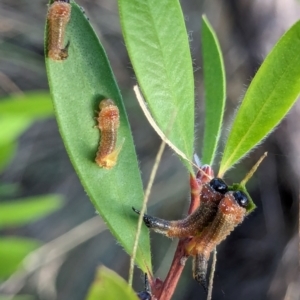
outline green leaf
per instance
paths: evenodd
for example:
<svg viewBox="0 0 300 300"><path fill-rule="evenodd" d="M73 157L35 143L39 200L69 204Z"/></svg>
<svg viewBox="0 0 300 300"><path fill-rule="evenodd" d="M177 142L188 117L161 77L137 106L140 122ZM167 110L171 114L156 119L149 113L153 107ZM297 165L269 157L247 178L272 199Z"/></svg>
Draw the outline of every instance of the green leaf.
<svg viewBox="0 0 300 300"><path fill-rule="evenodd" d="M62 207L63 203L61 197L57 195L46 195L44 196L40 196L25 198L20 199L11 201L0 202L0 229L4 227L13 226L19 226L36 221L37 220L48 215Z"/></svg>
<svg viewBox="0 0 300 300"><path fill-rule="evenodd" d="M9 143L5 143L1 145L0 146L0 171L7 167L7 166L11 161L16 153L17 145L17 143L16 142L13 142Z"/></svg>
<svg viewBox="0 0 300 300"><path fill-rule="evenodd" d="M144 1L134 0L119 0L119 11L122 29L126 45L134 70L151 113L157 124L171 142L191 160L193 154L194 132L194 84L192 64L189 46L188 38L180 5L177 0L152 1L148 0ZM192 171L192 166L186 162L185 163L189 170Z"/></svg>
<svg viewBox="0 0 300 300"><path fill-rule="evenodd" d="M9 276L18 269L19 265L25 257L27 255L41 245L38 241L32 239L12 237L2 237L0 240L0 265L1 263L0 272L0 278L3 279Z"/></svg>
<svg viewBox="0 0 300 300"><path fill-rule="evenodd" d="M102 267L98 269L94 283L92 285L86 298L86 300L112 299L132 300L136 300L138 299L136 295L132 289L128 285L123 278L113 271L105 267Z"/></svg>
<svg viewBox="0 0 300 300"><path fill-rule="evenodd" d="M12 118L23 117L32 120L42 119L53 116L53 108L50 97L49 93L41 91L36 92L28 92L21 96L12 96L1 99L0 104L0 117L7 116Z"/></svg>
<svg viewBox="0 0 300 300"><path fill-rule="evenodd" d="M53 108L49 93L41 92L31 92L24 95L4 98L0 102L0 128L5 128L5 130L0 130L0 170L4 169L8 164L15 154L17 145L16 141L19 136L31 126L31 124L37 120L49 117L53 115Z"/></svg>
<svg viewBox="0 0 300 300"><path fill-rule="evenodd" d="M221 163L219 174L221 176L265 137L271 132L274 128L284 117L297 99L300 92L300 58L299 54L300 44L300 22L298 22L288 30L279 41L265 60L249 86L241 106L236 116L230 132Z"/></svg>
<svg viewBox="0 0 300 300"><path fill-rule="evenodd" d="M204 79L205 101L205 125L203 147L201 162L204 164L212 165L214 160L218 142L220 137L221 127L223 118L226 96L226 82L224 66L222 54L217 37L207 18L203 15L202 20L202 29L201 34L203 62Z"/></svg>
<svg viewBox="0 0 300 300"><path fill-rule="evenodd" d="M27 130L30 125L32 124L33 120L29 118L22 116L15 115L11 114L13 115L5 115L1 116L0 123L1 128L5 128L7 130L1 130L0 133L0 140L2 145L6 145L16 141L16 140L21 134L22 133Z"/></svg>
<svg viewBox="0 0 300 300"><path fill-rule="evenodd" d="M131 206L140 207L143 200L143 189L134 146L130 129L120 93L111 70L107 57L89 22L78 6L72 1L71 20L67 26L65 42L70 41L69 56L66 60L57 62L47 58L46 63L50 87L59 128L67 151L75 169L82 183L92 202L112 232L128 253L132 253L137 223L137 218L132 211ZM98 147L100 134L95 120L96 112L99 108L99 101L105 98L112 98L120 110L120 127L118 131L117 144L120 145L124 141L116 166L110 170L100 168L94 161ZM148 230L143 226L136 262L145 272L148 267L151 271L150 244Z"/></svg>

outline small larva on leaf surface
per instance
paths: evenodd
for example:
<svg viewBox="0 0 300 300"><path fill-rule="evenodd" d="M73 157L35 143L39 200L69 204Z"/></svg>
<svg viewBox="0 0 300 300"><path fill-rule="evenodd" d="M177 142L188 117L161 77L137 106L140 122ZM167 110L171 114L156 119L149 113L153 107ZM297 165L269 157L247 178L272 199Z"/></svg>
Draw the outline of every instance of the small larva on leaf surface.
<svg viewBox="0 0 300 300"><path fill-rule="evenodd" d="M111 169L116 165L119 152L120 152L122 145L116 149L117 135L120 122L119 121L119 109L111 99L105 99L100 102L99 107L100 110L97 118L98 124L101 134L101 138L100 143L95 161L99 166L107 169Z"/></svg>
<svg viewBox="0 0 300 300"><path fill-rule="evenodd" d="M66 26L70 19L71 13L71 6L68 0L64 1L55 1L49 6L47 18L48 26L48 36L47 45L48 57L56 61L60 61L65 60L68 56L68 51L69 41L65 47L64 44L64 39L66 28Z"/></svg>

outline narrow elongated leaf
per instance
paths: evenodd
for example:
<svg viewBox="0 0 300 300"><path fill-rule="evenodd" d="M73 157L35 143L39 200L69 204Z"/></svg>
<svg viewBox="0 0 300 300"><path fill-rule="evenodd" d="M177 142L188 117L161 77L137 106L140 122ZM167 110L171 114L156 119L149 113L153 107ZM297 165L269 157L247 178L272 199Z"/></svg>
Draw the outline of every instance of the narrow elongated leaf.
<svg viewBox="0 0 300 300"><path fill-rule="evenodd" d="M207 164L212 165L213 163L220 135L221 127L223 119L226 95L226 82L223 59L219 43L216 35L207 18L203 15L202 20L202 28L201 32L202 48L203 62L204 80L205 102L205 123L203 147L202 156L201 160L203 164Z"/></svg>
<svg viewBox="0 0 300 300"><path fill-rule="evenodd" d="M10 162L13 158L16 152L17 147L17 143L15 142L10 142L0 145L0 171L4 169Z"/></svg>
<svg viewBox="0 0 300 300"><path fill-rule="evenodd" d="M25 117L32 120L40 119L49 117L53 115L53 108L50 95L48 92L39 91L35 92L29 92L21 96L12 96L1 99L0 104L0 117L6 116L13 117L13 118L18 117Z"/></svg>
<svg viewBox="0 0 300 300"><path fill-rule="evenodd" d="M194 87L193 72L188 40L187 34L181 9L178 0L150 1L128 0L119 0L119 10L124 38L129 55L139 83L146 99L151 113L159 127L174 145L180 150L191 160L193 153L194 131ZM191 170L190 164L186 163L187 167Z"/></svg>
<svg viewBox="0 0 300 300"><path fill-rule="evenodd" d="M0 118L0 124L1 128L5 128L6 130L1 131L0 136L0 140L2 145L11 144L9 143L15 142L18 137L19 137L21 133L28 129L28 128L33 122L32 118L28 118L24 116L20 116L14 115L10 116L5 115Z"/></svg>
<svg viewBox="0 0 300 300"><path fill-rule="evenodd" d="M32 239L13 237L9 237L3 238L3 236L0 240L0 278L2 279L10 275L17 270L21 262L25 257L29 253L37 248L41 244L37 241Z"/></svg>
<svg viewBox="0 0 300 300"><path fill-rule="evenodd" d="M105 267L102 267L98 269L94 283L92 285L86 298L86 300L112 299L133 300L138 300L138 298L134 292L123 279L118 274L111 270Z"/></svg>
<svg viewBox="0 0 300 300"><path fill-rule="evenodd" d="M27 130L30 125L37 120L47 118L53 115L53 108L49 93L43 92L31 92L24 95L4 98L0 102L0 128L5 128L5 130L0 130L0 170L4 169L13 157L17 146L16 140L23 132Z"/></svg>
<svg viewBox="0 0 300 300"><path fill-rule="evenodd" d="M47 195L35 197L27 198L10 201L0 202L0 229L4 227L11 226L18 226L23 225L27 223L33 222L57 210L61 207L63 203L61 197L57 195Z"/></svg>
<svg viewBox="0 0 300 300"><path fill-rule="evenodd" d="M281 121L297 99L300 92L300 58L299 54L300 44L300 22L296 22L283 36L275 46L263 63L252 81L247 91L243 101L232 126L224 152L220 168L220 173L221 177L227 170L247 153L267 135Z"/></svg>
<svg viewBox="0 0 300 300"><path fill-rule="evenodd" d="M91 200L109 228L128 253L132 252L137 221L131 209L132 206L140 207L143 199L143 190L131 133L120 94L105 53L90 24L81 11L78 5L72 2L71 20L66 28L66 34L65 43L70 42L68 59L61 61L54 61L48 58L46 60L49 82L55 108L56 116L61 134L69 156L82 183ZM95 119L96 113L99 109L99 102L105 98L112 98L120 110L120 125L117 138L117 147L124 141L116 166L109 170L101 168L95 163L95 158L98 147L100 136ZM147 230L143 228L136 260L141 269L146 270L146 266L151 269L149 236Z"/></svg>

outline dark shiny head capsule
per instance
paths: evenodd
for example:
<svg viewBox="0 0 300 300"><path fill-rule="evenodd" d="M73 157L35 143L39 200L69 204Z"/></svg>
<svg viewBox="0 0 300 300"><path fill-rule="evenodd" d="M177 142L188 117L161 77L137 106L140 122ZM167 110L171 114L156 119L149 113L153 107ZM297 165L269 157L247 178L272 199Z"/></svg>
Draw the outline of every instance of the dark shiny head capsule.
<svg viewBox="0 0 300 300"><path fill-rule="evenodd" d="M209 182L211 183L209 183L212 188L216 191L222 194L224 194L228 191L228 187L225 182L222 179L218 178L214 178Z"/></svg>
<svg viewBox="0 0 300 300"><path fill-rule="evenodd" d="M246 208L248 206L249 202L249 200L247 196L241 191L235 191L233 194L234 197L238 204L242 207Z"/></svg>
<svg viewBox="0 0 300 300"><path fill-rule="evenodd" d="M140 300L151 300L152 298L151 294L149 292L143 291L141 293L140 291L137 295Z"/></svg>
<svg viewBox="0 0 300 300"><path fill-rule="evenodd" d="M137 295L140 300L151 300L152 298L151 289L147 274L146 272L145 274L145 290L137 293Z"/></svg>

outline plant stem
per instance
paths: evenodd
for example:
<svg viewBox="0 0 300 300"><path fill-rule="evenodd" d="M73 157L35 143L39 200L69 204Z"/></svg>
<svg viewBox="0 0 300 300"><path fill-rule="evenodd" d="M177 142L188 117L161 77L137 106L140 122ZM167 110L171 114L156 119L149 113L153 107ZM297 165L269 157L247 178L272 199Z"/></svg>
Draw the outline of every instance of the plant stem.
<svg viewBox="0 0 300 300"><path fill-rule="evenodd" d="M186 261L188 257L185 251L185 246L188 239L187 238L179 240L170 269L166 278L161 288L154 293L158 300L170 300L173 295L182 272ZM190 205L189 207L188 214L193 213L198 206L199 208L200 202L200 193L201 187L195 178L194 174L190 174L191 199Z"/></svg>
<svg viewBox="0 0 300 300"><path fill-rule="evenodd" d="M183 239L179 241L179 242L176 250L174 256L170 269L166 278L160 290L157 295L154 295L160 300L170 300L175 290L180 277L186 262L187 257L185 253L185 247L186 239Z"/></svg>
<svg viewBox="0 0 300 300"><path fill-rule="evenodd" d="M164 140L161 143L161 144L155 159L155 162L151 171L150 178L146 189L142 207L139 218L138 223L138 225L135 238L134 245L130 261L129 276L128 282L129 286L132 286L133 275L134 269L134 264L136 256L138 246L139 238L143 221L143 216L146 210L147 206L147 204L154 181L161 159L166 144Z"/></svg>
<svg viewBox="0 0 300 300"><path fill-rule="evenodd" d="M190 214L196 210L200 205L200 194L201 188L193 174L190 174L190 178L191 196L191 200L188 212L188 214Z"/></svg>

